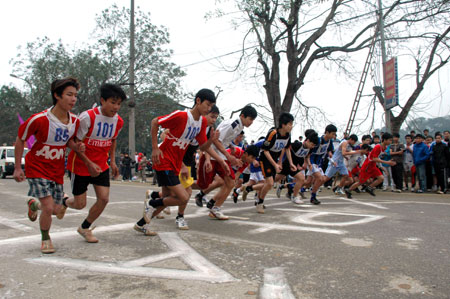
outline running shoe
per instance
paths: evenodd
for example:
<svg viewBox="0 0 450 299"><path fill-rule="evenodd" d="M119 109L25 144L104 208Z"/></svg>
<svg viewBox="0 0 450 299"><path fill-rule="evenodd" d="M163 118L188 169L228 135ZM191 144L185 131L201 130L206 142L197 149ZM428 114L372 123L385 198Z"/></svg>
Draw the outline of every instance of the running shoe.
<svg viewBox="0 0 450 299"><path fill-rule="evenodd" d="M170 207L166 207L163 211L165 214L170 215L171 213Z"/></svg>
<svg viewBox="0 0 450 299"><path fill-rule="evenodd" d="M92 232L95 227L94 227L91 229L84 229L80 226L77 230L78 233L89 243L97 243L99 240L94 236Z"/></svg>
<svg viewBox="0 0 450 299"><path fill-rule="evenodd" d="M369 186L366 188L366 192L373 196L376 196L373 188Z"/></svg>
<svg viewBox="0 0 450 299"><path fill-rule="evenodd" d="M345 193L342 189L342 188L339 187L336 191L335 194L340 195L345 195Z"/></svg>
<svg viewBox="0 0 450 299"><path fill-rule="evenodd" d="M48 240L43 240L41 244L41 252L45 254L50 254L55 252L55 249L53 245L51 240L50 239Z"/></svg>
<svg viewBox="0 0 450 299"><path fill-rule="evenodd" d="M281 184L280 183L277 187L276 192L277 197L280 198L281 194L281 190L283 189L283 185Z"/></svg>
<svg viewBox="0 0 450 299"><path fill-rule="evenodd" d="M233 190L232 196L233 198L233 202L236 203L237 203L239 194L237 192L235 187Z"/></svg>
<svg viewBox="0 0 450 299"><path fill-rule="evenodd" d="M314 197L315 198L311 198L310 200L310 204L311 203L315 205L319 205L321 202Z"/></svg>
<svg viewBox="0 0 450 299"><path fill-rule="evenodd" d="M134 230L135 230L144 234L145 235L149 236L153 236L157 235L157 232L151 231L148 226L149 225L138 226L140 225L136 224L134 226Z"/></svg>
<svg viewBox="0 0 450 299"><path fill-rule="evenodd" d="M304 192L300 192L299 194L300 194L301 199L306 200L304 199L308 199L307 198Z"/></svg>
<svg viewBox="0 0 450 299"><path fill-rule="evenodd" d="M302 200L297 196L292 198L292 202L296 204L302 204L304 203L303 200Z"/></svg>
<svg viewBox="0 0 450 299"><path fill-rule="evenodd" d="M151 190L148 190L146 194L146 199L144 200L144 204L143 217L146 223L149 224L151 221L153 214L156 209L152 206L149 203L150 194Z"/></svg>
<svg viewBox="0 0 450 299"><path fill-rule="evenodd" d="M229 217L225 215L221 212L220 207L218 207L214 206L214 207L210 209L209 217L218 219L219 220L228 220L229 218Z"/></svg>
<svg viewBox="0 0 450 299"><path fill-rule="evenodd" d="M56 218L59 219L63 219L66 211L67 210L67 206L61 205L61 207L57 214L56 213ZM66 194L64 194L63 202L69 198L70 197Z"/></svg>
<svg viewBox="0 0 450 299"><path fill-rule="evenodd" d="M185 219L183 218L185 217L177 217L175 221L176 224L178 229L183 230L189 230L189 228Z"/></svg>
<svg viewBox="0 0 450 299"><path fill-rule="evenodd" d="M30 199L29 199L27 204L28 206L28 216L29 220L33 222L37 219L38 211L34 211L31 209L31 205L35 203L37 201L33 198L32 198Z"/></svg>
<svg viewBox="0 0 450 299"><path fill-rule="evenodd" d="M245 201L246 201L248 193L249 193L247 189L247 187L244 187L242 191L242 200Z"/></svg>
<svg viewBox="0 0 450 299"><path fill-rule="evenodd" d="M256 208L257 213L262 214L266 213L265 212L264 209L264 205L262 204L258 204L257 203Z"/></svg>
<svg viewBox="0 0 450 299"><path fill-rule="evenodd" d="M345 190L345 193L348 199L351 199L352 198L352 194L350 190Z"/></svg>
<svg viewBox="0 0 450 299"><path fill-rule="evenodd" d="M195 202L198 207L203 207L203 205L202 196L200 192L196 194L195 197Z"/></svg>

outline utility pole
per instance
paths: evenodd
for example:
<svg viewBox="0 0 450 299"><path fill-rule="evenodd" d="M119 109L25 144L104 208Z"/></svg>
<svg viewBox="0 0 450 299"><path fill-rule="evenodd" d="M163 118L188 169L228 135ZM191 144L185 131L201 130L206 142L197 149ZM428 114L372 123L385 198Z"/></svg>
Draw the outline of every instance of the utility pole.
<svg viewBox="0 0 450 299"><path fill-rule="evenodd" d="M134 80L135 80L134 76L135 54L135 50L134 46L135 42L135 34L134 11L134 0L131 0L130 28L130 60L129 81L130 89L129 100L128 104L130 108L129 113L129 144L130 156L134 162L136 156L134 155L135 151L135 99L134 95L135 87Z"/></svg>
<svg viewBox="0 0 450 299"><path fill-rule="evenodd" d="M386 80L385 65L387 60L386 55L385 41L384 32L384 21L383 17L382 0L378 0L379 10L379 21L380 37L381 47L382 57L383 79L383 88L385 92L386 90ZM390 110L386 108L386 100L384 96L384 110L385 114L386 132L391 132L390 117ZM386 94L384 91L384 95Z"/></svg>

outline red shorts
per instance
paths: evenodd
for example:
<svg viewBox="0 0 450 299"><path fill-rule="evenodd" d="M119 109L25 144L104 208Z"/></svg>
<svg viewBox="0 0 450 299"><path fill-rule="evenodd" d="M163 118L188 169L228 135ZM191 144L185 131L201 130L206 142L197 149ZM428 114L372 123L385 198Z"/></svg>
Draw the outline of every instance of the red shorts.
<svg viewBox="0 0 450 299"><path fill-rule="evenodd" d="M351 171L349 174L349 177L358 177L361 169L360 168L359 166L355 166Z"/></svg>
<svg viewBox="0 0 450 299"><path fill-rule="evenodd" d="M371 167L362 167L360 172L359 179L361 184L365 183L368 179L372 178L376 178L383 175L382 174L381 171L375 166Z"/></svg>
<svg viewBox="0 0 450 299"><path fill-rule="evenodd" d="M206 171L205 163L205 159L203 155L199 162L197 185L202 189L206 189L213 181L216 174L223 178L226 176L226 172L223 168L222 165L215 160L211 160L212 170L209 172ZM230 169L230 176L234 181L235 177L234 172L231 167L230 163L226 160L225 161Z"/></svg>

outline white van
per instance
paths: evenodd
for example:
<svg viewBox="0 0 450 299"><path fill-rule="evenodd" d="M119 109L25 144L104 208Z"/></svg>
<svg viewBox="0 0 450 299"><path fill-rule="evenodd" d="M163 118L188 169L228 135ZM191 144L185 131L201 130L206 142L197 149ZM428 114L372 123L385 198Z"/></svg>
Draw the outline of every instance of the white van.
<svg viewBox="0 0 450 299"><path fill-rule="evenodd" d="M15 157L14 156L14 146L0 146L0 177L4 179L7 175L12 175L14 172ZM25 147L24 151L21 164L22 164L22 170L24 167L25 161L24 157L28 151Z"/></svg>

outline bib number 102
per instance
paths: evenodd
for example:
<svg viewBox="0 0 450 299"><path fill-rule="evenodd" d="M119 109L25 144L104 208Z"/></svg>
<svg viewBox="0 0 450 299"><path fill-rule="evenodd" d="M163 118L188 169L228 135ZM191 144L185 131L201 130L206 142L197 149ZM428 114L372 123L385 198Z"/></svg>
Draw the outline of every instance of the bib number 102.
<svg viewBox="0 0 450 299"><path fill-rule="evenodd" d="M99 122L97 124L97 132L96 136L108 137L112 137L113 132L114 124L111 124Z"/></svg>

